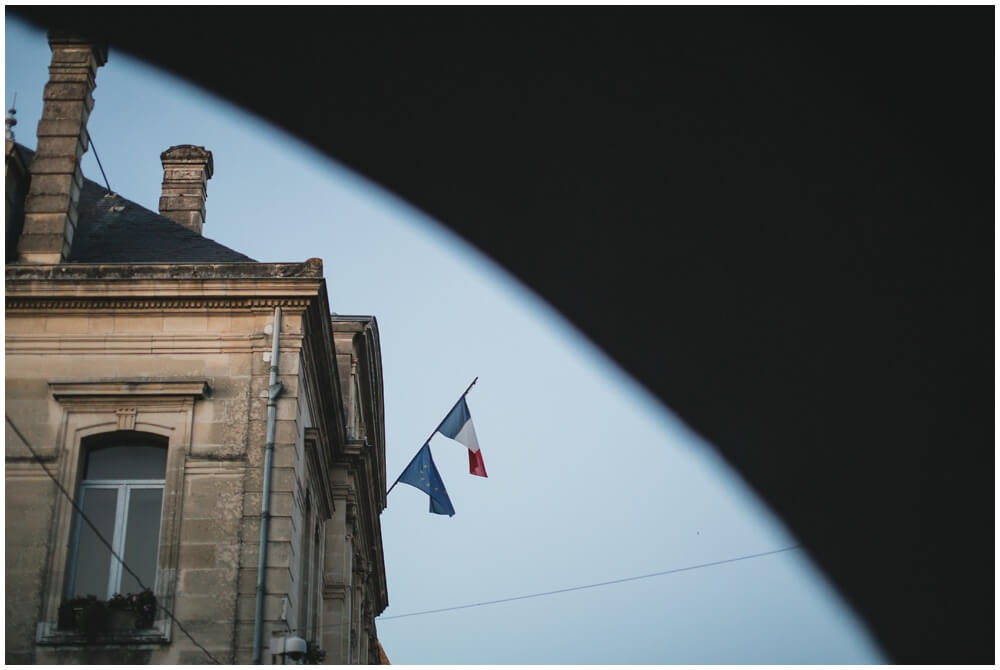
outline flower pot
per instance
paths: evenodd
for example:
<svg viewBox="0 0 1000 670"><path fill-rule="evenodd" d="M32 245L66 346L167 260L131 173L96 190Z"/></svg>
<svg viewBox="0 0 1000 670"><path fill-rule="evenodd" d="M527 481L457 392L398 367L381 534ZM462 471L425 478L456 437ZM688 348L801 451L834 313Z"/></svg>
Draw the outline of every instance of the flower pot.
<svg viewBox="0 0 1000 670"><path fill-rule="evenodd" d="M109 612L108 625L108 629L113 632L130 631L135 628L135 613L130 610L120 610L114 609Z"/></svg>

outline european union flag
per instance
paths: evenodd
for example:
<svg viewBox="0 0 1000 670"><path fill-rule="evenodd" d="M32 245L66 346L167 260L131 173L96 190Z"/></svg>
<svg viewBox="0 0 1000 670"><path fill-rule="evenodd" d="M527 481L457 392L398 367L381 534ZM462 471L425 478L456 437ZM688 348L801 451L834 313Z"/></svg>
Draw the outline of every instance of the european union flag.
<svg viewBox="0 0 1000 670"><path fill-rule="evenodd" d="M425 444L397 480L415 487L429 495L430 499L430 513L445 514L453 516L455 512L442 480L432 459L429 443Z"/></svg>

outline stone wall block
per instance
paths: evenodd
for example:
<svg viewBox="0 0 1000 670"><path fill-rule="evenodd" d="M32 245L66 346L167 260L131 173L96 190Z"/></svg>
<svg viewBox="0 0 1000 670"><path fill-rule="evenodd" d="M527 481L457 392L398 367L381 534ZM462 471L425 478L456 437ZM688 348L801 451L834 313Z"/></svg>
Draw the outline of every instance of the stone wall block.
<svg viewBox="0 0 1000 670"><path fill-rule="evenodd" d="M25 207L25 213L38 213L42 214L55 213L56 217L37 220L30 234L43 234L56 232L63 233L65 223L68 217L64 213L70 205L71 198L69 194L50 195L46 194L33 197Z"/></svg>
<svg viewBox="0 0 1000 670"><path fill-rule="evenodd" d="M250 416L257 421L252 422L262 425L262 431L266 434L266 425L265 423L267 403L266 390L259 393L252 393L249 406ZM253 385L258 385L255 380Z"/></svg>
<svg viewBox="0 0 1000 670"><path fill-rule="evenodd" d="M100 63L95 57L93 48L89 45L81 43L68 42L57 37L49 41L53 52L52 59L52 66L71 66L84 72L93 72L99 64L103 63L103 56Z"/></svg>
<svg viewBox="0 0 1000 670"><path fill-rule="evenodd" d="M183 314L169 313L165 316L164 323L164 332L191 334L199 334L207 332L208 318L206 314L202 313L190 314L191 313Z"/></svg>
<svg viewBox="0 0 1000 670"><path fill-rule="evenodd" d="M129 315L115 315L114 330L115 333L130 334L154 334L162 331L163 323L163 318L162 314L149 313L141 316Z"/></svg>
<svg viewBox="0 0 1000 670"><path fill-rule="evenodd" d="M67 217L64 213L54 213L50 211L42 211L34 218L35 226L31 232L23 234L22 237L41 236L51 235L55 234L61 237L63 233Z"/></svg>
<svg viewBox="0 0 1000 670"><path fill-rule="evenodd" d="M140 666L149 664L153 655L153 651L149 649L98 645L93 647L55 647L51 648L39 647L37 657L29 662L41 665L109 665L113 664L131 666Z"/></svg>
<svg viewBox="0 0 1000 670"><path fill-rule="evenodd" d="M287 421L278 421L276 424L276 442L274 448L272 467L292 467L295 465L296 451L295 438L297 431L297 426L295 422Z"/></svg>
<svg viewBox="0 0 1000 670"><path fill-rule="evenodd" d="M33 234L22 234L18 247L20 252L27 254L34 254L32 258L54 258L54 260L46 261L33 261L36 262L43 262L51 264L60 263L61 251L57 252L49 251L54 248L59 248L63 241L63 233L35 233Z"/></svg>
<svg viewBox="0 0 1000 670"><path fill-rule="evenodd" d="M235 628L235 633L237 651L235 663L240 664L250 664L252 657L252 649L254 634L253 618L248 621L239 620Z"/></svg>
<svg viewBox="0 0 1000 670"><path fill-rule="evenodd" d="M280 374L278 378L283 386L282 398L298 398L299 378L297 374Z"/></svg>
<svg viewBox="0 0 1000 670"><path fill-rule="evenodd" d="M43 92L43 100L47 101L76 102L80 103L80 108L84 111L89 112L92 108L87 104L87 100L90 96L90 86L85 82L77 81L71 78L64 77L60 79L50 80L45 86Z"/></svg>
<svg viewBox="0 0 1000 670"><path fill-rule="evenodd" d="M85 137L66 135L52 135L44 137L45 143L45 152L39 152L39 157L44 158L62 156L72 156L75 160L79 160L86 151L88 146L87 138ZM69 174L76 173L75 169Z"/></svg>
<svg viewBox="0 0 1000 670"><path fill-rule="evenodd" d="M272 512L275 505L275 494L292 493L296 487L295 481L296 477L294 470L290 467L275 467L272 463Z"/></svg>
<svg viewBox="0 0 1000 670"><path fill-rule="evenodd" d="M51 139L62 138L71 139L85 147L89 144L86 137L81 138L79 134L80 127L80 123L77 119L56 118L54 119L43 119L38 122L38 136ZM51 144L46 145L47 155L51 155L54 151Z"/></svg>
<svg viewBox="0 0 1000 670"><path fill-rule="evenodd" d="M287 566L264 567L265 577L265 585L269 593L287 593L291 582L291 573ZM257 567L250 568L240 568L240 572L237 587L241 596L257 596Z"/></svg>
<svg viewBox="0 0 1000 670"><path fill-rule="evenodd" d="M266 351L261 350L253 352L253 362L252 373L256 379L263 378L263 386L260 388L266 388L268 377L270 370L270 348ZM266 340L270 341L270 335L266 335Z"/></svg>
<svg viewBox="0 0 1000 670"><path fill-rule="evenodd" d="M180 183L188 183L204 185L207 183L205 172L201 167L180 164L178 165L169 165L164 168L164 188L169 189L174 188L173 184L178 184L177 188L180 188Z"/></svg>
<svg viewBox="0 0 1000 670"><path fill-rule="evenodd" d="M36 193L48 195L62 194L63 195L69 195L75 192L78 193L82 185L82 177L80 173L74 171L72 180L67 180L65 174L61 173L57 174L39 173L33 174L32 181Z"/></svg>
<svg viewBox="0 0 1000 670"><path fill-rule="evenodd" d="M234 527L242 513L243 499L242 482L238 476L217 477L199 476L189 476L184 498L185 519L212 519Z"/></svg>
<svg viewBox="0 0 1000 670"><path fill-rule="evenodd" d="M278 420L290 420L295 421L298 417L298 408L294 398L283 395L278 398L276 415Z"/></svg>
<svg viewBox="0 0 1000 670"><path fill-rule="evenodd" d="M246 567L239 568L237 591L242 596L248 595L253 596L256 592L256 587L257 571L256 567L252 568Z"/></svg>
<svg viewBox="0 0 1000 670"><path fill-rule="evenodd" d="M113 328L114 320L112 316L99 315L101 316L90 316L88 320L88 332L94 334L106 334L112 332Z"/></svg>
<svg viewBox="0 0 1000 670"><path fill-rule="evenodd" d="M268 541L267 569L276 568L289 568L292 562L293 554L290 543L286 541Z"/></svg>
<svg viewBox="0 0 1000 670"><path fill-rule="evenodd" d="M299 373L300 357L299 351L283 351L279 353L279 375L296 375Z"/></svg>
<svg viewBox="0 0 1000 670"><path fill-rule="evenodd" d="M257 334L263 335L263 324L262 320L253 314L239 313L235 313L231 315L230 332L236 333Z"/></svg>
<svg viewBox="0 0 1000 670"><path fill-rule="evenodd" d="M66 176L67 180L75 172L77 160L74 151L73 155L53 155L37 154L32 163L32 174L58 174Z"/></svg>
<svg viewBox="0 0 1000 670"><path fill-rule="evenodd" d="M275 539L269 531L267 568L287 569L291 566L294 555L289 541L283 538ZM256 571L259 553L259 525L252 536L248 534L245 541L239 546L239 562L243 569L252 569ZM272 530L274 525L272 519Z"/></svg>
<svg viewBox="0 0 1000 670"><path fill-rule="evenodd" d="M291 516L293 512L293 500L292 493L272 489L271 498L271 506L270 513L274 516L278 517L287 516Z"/></svg>
<svg viewBox="0 0 1000 670"><path fill-rule="evenodd" d="M282 517L272 518L270 525L269 536L270 540L275 541L284 541L288 542L292 540L293 530L292 522L290 516Z"/></svg>
<svg viewBox="0 0 1000 670"><path fill-rule="evenodd" d="M226 582L228 581L226 571L215 569L185 569L180 572L179 587L179 592L183 594L195 594L199 596L208 596L215 597L224 595L228 591Z"/></svg>
<svg viewBox="0 0 1000 670"><path fill-rule="evenodd" d="M44 326L44 331L48 333L77 334L86 333L89 327L89 317L85 315L67 315L51 316L45 319Z"/></svg>
<svg viewBox="0 0 1000 670"><path fill-rule="evenodd" d="M207 575L194 577L182 575L181 580L193 585L205 585L211 587L210 591L197 591L181 586L175 603L174 614L190 630L193 623L203 624L224 621L231 622L236 597L233 584L230 580L213 586L209 584L210 579ZM210 573L216 571L202 570L200 571L189 571L189 573ZM183 634L177 631L178 639L187 639Z"/></svg>
<svg viewBox="0 0 1000 670"><path fill-rule="evenodd" d="M192 518L189 514L193 515L193 510L189 510L185 507L183 514L185 515L181 526L181 542L207 543L214 542L225 542L235 538L239 520L227 519L204 519Z"/></svg>
<svg viewBox="0 0 1000 670"><path fill-rule="evenodd" d="M239 354L235 353L230 355L230 366L228 372L230 378L239 378L241 383L246 383L248 390L251 371L251 363L250 356L246 354Z"/></svg>
<svg viewBox="0 0 1000 670"><path fill-rule="evenodd" d="M287 595L289 583L286 569L283 580L276 574L275 581L280 582L276 591L272 591L272 575L269 574L266 583L269 590L264 596L263 620L275 622L280 620L282 599ZM240 598L238 604L238 621L253 621L255 617L256 603L254 598Z"/></svg>
<svg viewBox="0 0 1000 670"><path fill-rule="evenodd" d="M198 638L201 643L220 663L227 664L234 663L230 658L230 642L227 638L232 629L228 626L205 624L198 630L202 633ZM203 651L194 648L186 650L180 650L175 661L168 664L175 665L205 665L211 662ZM162 662L153 661L159 664Z"/></svg>
<svg viewBox="0 0 1000 670"><path fill-rule="evenodd" d="M263 474L262 469L255 468L248 470L244 479L244 493L249 496L252 495L257 504L253 509L259 509L260 492L262 491L263 481ZM259 451L263 452L262 446ZM251 499L247 498L248 502Z"/></svg>
<svg viewBox="0 0 1000 670"><path fill-rule="evenodd" d="M182 572L191 569L207 569L216 567L216 545L212 543L197 544L189 542L187 543L182 543L180 548L179 567Z"/></svg>
<svg viewBox="0 0 1000 670"><path fill-rule="evenodd" d="M168 211L184 211L193 210L199 212L203 212L205 208L203 200L199 197L195 196L183 195L162 195L159 201L159 209L162 216Z"/></svg>

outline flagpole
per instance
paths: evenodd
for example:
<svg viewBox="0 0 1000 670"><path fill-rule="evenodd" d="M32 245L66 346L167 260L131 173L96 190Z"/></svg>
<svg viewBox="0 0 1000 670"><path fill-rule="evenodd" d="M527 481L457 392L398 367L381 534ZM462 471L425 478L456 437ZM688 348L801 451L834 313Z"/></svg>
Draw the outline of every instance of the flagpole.
<svg viewBox="0 0 1000 670"><path fill-rule="evenodd" d="M433 438L434 434L438 431L457 404L466 396L478 380L478 375L448 411L445 416L437 426L431 433L425 441L425 445ZM398 482L400 478L419 453L419 449L418 451L389 488L385 494L388 495Z"/></svg>

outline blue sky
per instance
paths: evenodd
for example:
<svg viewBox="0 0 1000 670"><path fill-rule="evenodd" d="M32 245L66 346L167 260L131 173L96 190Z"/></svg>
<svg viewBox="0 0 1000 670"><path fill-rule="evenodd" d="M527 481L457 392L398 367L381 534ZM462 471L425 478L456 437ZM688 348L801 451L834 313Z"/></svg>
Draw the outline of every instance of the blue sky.
<svg viewBox="0 0 1000 670"><path fill-rule="evenodd" d="M155 212L163 176L158 154L173 144L203 145L214 153L215 177L209 182L205 235L263 262L323 258L332 311L342 314L374 314L380 325L385 387L388 479L393 481L472 379L480 377L468 400L490 478L470 477L464 446L438 436L432 442L434 458L457 512L453 518L427 514L427 496L403 484L392 491L382 522L390 605L378 623L379 637L393 663L429 664L584 663L885 663L867 632L801 550L580 591L395 620L387 617L626 578L789 547L797 542L708 446L547 306L484 256L423 214L281 131L188 84L112 50L107 65L99 70L89 130L113 190ZM17 92L17 140L33 149L50 52L43 33L6 18L5 107ZM83 158L86 177L101 181L92 150ZM641 327L620 314L621 328Z"/></svg>

